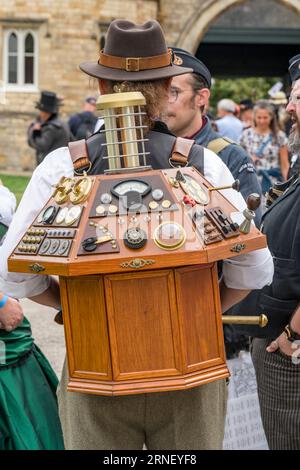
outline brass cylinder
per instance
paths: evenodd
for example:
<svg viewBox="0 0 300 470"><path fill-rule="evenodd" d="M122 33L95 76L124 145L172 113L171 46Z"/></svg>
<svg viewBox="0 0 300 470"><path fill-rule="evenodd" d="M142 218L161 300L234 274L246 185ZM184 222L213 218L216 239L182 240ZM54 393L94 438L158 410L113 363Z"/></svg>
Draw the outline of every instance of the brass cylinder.
<svg viewBox="0 0 300 470"><path fill-rule="evenodd" d="M222 320L223 324L243 324L258 325L262 328L266 326L268 322L268 318L263 314L262 314L258 316L238 316L222 315Z"/></svg>

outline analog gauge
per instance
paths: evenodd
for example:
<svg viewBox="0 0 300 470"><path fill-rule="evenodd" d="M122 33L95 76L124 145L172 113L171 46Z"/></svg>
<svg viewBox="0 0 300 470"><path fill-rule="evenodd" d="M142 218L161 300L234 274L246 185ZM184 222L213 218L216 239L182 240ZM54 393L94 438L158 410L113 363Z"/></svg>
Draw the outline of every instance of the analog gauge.
<svg viewBox="0 0 300 470"><path fill-rule="evenodd" d="M147 195L151 190L151 186L146 182L142 180L134 179L127 179L129 180L124 180L118 183L111 189L111 193L115 196L119 198L121 196L125 196L129 191L133 191L137 192L143 197Z"/></svg>
<svg viewBox="0 0 300 470"><path fill-rule="evenodd" d="M44 211L41 218L43 223L46 224L52 224L53 221L57 212L57 208L54 206L48 206Z"/></svg>
<svg viewBox="0 0 300 470"><path fill-rule="evenodd" d="M67 214L69 210L68 206L67 207L61 208L56 217L55 222L59 225L63 223Z"/></svg>
<svg viewBox="0 0 300 470"><path fill-rule="evenodd" d="M60 256L67 255L70 245L71 245L71 241L69 240L61 240L60 245L57 251L57 255Z"/></svg>
<svg viewBox="0 0 300 470"><path fill-rule="evenodd" d="M50 242L51 243L49 239L45 239L41 246L39 253L40 254L45 254L48 250L50 246Z"/></svg>
<svg viewBox="0 0 300 470"><path fill-rule="evenodd" d="M50 255L56 254L55 253L57 250L60 244L60 240L56 239L52 239L50 243L49 252Z"/></svg>
<svg viewBox="0 0 300 470"><path fill-rule="evenodd" d="M69 226L70 225L74 224L80 217L81 213L82 210L80 206L75 206L71 208L70 208L65 216L65 224Z"/></svg>
<svg viewBox="0 0 300 470"><path fill-rule="evenodd" d="M189 195L192 199L198 203L203 205L207 205L208 204L210 199L208 190L194 179L188 175L183 175L183 179L179 181L179 183L185 193Z"/></svg>
<svg viewBox="0 0 300 470"><path fill-rule="evenodd" d="M157 245L161 248L167 250L174 250L180 248L184 243L186 239L186 235L185 231L181 225L175 222L169 221L163 223L156 228L153 235L154 240Z"/></svg>

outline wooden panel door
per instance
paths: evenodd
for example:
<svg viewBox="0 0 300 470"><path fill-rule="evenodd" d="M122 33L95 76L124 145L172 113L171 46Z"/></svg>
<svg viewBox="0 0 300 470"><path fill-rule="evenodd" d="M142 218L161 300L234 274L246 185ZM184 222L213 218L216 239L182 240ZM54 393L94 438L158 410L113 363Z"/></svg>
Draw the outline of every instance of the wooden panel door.
<svg viewBox="0 0 300 470"><path fill-rule="evenodd" d="M113 380L120 380L137 379L141 377L164 377L181 374L182 368L182 353L180 341L176 299L174 284L174 276L172 270L155 271L105 276L105 286L113 371Z"/></svg>
<svg viewBox="0 0 300 470"><path fill-rule="evenodd" d="M182 339L186 353L186 367L185 372L190 372L217 365L225 362L223 332L221 317L221 312L217 274L215 264L211 264L204 266L179 268L175 270L176 289L180 322Z"/></svg>
<svg viewBox="0 0 300 470"><path fill-rule="evenodd" d="M112 380L107 321L105 307L103 279L102 276L80 276L82 277L69 278L64 280L60 280L65 332L67 345L69 370L71 377L104 380Z"/></svg>

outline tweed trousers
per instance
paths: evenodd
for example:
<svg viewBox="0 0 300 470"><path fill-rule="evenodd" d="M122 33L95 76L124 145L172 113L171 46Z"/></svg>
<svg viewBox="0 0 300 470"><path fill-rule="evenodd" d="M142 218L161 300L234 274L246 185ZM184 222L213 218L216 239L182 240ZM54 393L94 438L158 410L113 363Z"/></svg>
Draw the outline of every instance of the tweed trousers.
<svg viewBox="0 0 300 470"><path fill-rule="evenodd" d="M256 373L259 399L262 421L269 447L272 450L300 450L300 358L296 358L299 363L294 364L291 358L279 351L269 354L266 350L267 345L272 341L257 338L253 340L251 349L252 353L252 358Z"/></svg>
<svg viewBox="0 0 300 470"><path fill-rule="evenodd" d="M59 411L64 435L65 448L69 450L140 450L145 445L148 450L183 450L222 449L225 423L227 390L225 380L220 380L184 391L180 391L108 397L66 391L68 379L68 371L65 363L58 392Z"/></svg>

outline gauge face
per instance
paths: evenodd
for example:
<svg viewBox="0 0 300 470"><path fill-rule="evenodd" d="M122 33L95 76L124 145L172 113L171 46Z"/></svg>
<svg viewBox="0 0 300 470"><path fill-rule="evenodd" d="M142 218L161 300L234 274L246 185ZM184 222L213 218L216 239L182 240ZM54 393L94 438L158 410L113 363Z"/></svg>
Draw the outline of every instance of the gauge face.
<svg viewBox="0 0 300 470"><path fill-rule="evenodd" d="M45 224L50 224L52 223L56 213L56 209L55 206L48 206L50 207L46 208L42 215L42 222Z"/></svg>
<svg viewBox="0 0 300 470"><path fill-rule="evenodd" d="M65 207L61 209L58 213L55 220L57 224L62 224L64 221L69 209L67 208L69 207Z"/></svg>
<svg viewBox="0 0 300 470"><path fill-rule="evenodd" d="M201 185L198 182L188 175L184 175L184 181L180 181L179 183L182 188L186 194L188 194L192 199L198 203L203 205L207 205L209 202L209 191Z"/></svg>
<svg viewBox="0 0 300 470"><path fill-rule="evenodd" d="M184 229L180 224L173 222L169 221L163 223L156 228L154 232L154 241L160 248L168 250L174 250L180 248L184 243L186 238L186 234Z"/></svg>
<svg viewBox="0 0 300 470"><path fill-rule="evenodd" d="M77 206L73 206L75 207L70 208L67 213L65 217L65 224L69 226L76 222L79 218L81 214L81 207Z"/></svg>
<svg viewBox="0 0 300 470"><path fill-rule="evenodd" d="M111 189L111 193L117 197L123 196L127 194L129 191L133 191L137 192L143 197L148 194L151 190L151 186L147 183L145 181L134 179L127 179L129 180L125 180L118 183Z"/></svg>

